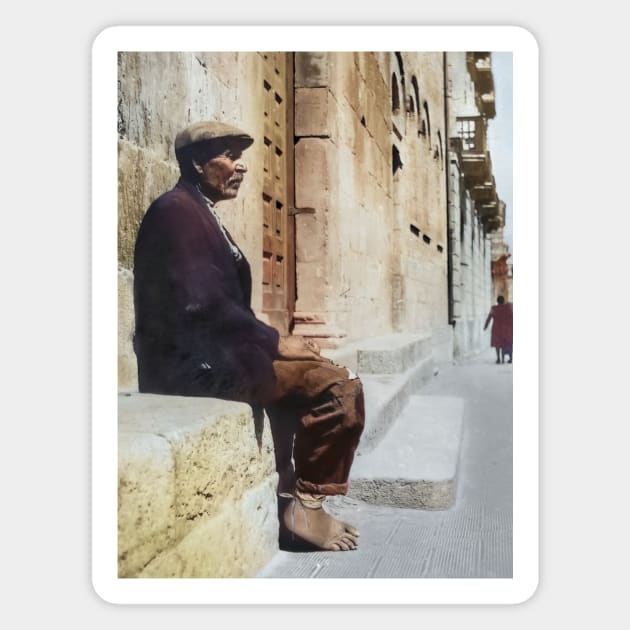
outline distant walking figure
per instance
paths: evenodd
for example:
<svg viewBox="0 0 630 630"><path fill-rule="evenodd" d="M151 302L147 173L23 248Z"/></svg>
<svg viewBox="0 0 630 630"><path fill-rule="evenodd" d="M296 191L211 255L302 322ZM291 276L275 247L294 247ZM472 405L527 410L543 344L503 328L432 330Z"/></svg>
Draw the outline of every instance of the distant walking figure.
<svg viewBox="0 0 630 630"><path fill-rule="evenodd" d="M497 358L496 363L503 363L506 355L510 356L509 357L508 363L512 363L512 355L513 335L512 331L513 313L511 303L505 303L504 296L498 296L497 300L497 304L492 307L484 325L485 331L492 319L491 340L491 344L496 350Z"/></svg>

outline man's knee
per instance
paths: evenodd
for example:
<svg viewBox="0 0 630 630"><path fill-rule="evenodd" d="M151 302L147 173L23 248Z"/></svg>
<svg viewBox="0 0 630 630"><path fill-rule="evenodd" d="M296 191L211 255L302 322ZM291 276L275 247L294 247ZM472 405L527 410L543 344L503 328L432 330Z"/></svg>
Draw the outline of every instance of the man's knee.
<svg viewBox="0 0 630 630"><path fill-rule="evenodd" d="M342 406L344 411L344 415L343 426L346 430L360 434L364 428L365 418L365 412L363 388L361 381L357 378L344 381L335 387L335 396Z"/></svg>

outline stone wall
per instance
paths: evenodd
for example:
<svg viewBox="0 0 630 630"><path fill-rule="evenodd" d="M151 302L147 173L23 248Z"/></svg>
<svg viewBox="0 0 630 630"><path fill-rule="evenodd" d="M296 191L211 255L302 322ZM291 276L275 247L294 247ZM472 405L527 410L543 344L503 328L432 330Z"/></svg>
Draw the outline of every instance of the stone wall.
<svg viewBox="0 0 630 630"><path fill-rule="evenodd" d="M238 126L254 137L255 141L244 157L249 170L236 200L220 203L218 212L252 264L253 288L252 304L255 311L260 311L262 303L262 268L259 262L262 250L262 212L263 112L262 59L258 53L125 52L119 54L118 131L119 135L118 204L119 230L118 252L119 276L119 388L125 390L137 388L135 357L130 344L133 327L133 303L132 294L133 250L137 231L145 211L154 199L174 186L179 176L173 145L176 134L190 123L200 120L221 120Z"/></svg>
<svg viewBox="0 0 630 630"><path fill-rule="evenodd" d="M455 194L451 196L450 228L452 236L451 240L452 278L454 333L454 356L465 357L480 351L489 346L488 334L483 331L483 324L492 304L491 253L490 239L484 236L482 227L475 213L469 196L459 185L459 172L455 155L451 153L451 185Z"/></svg>
<svg viewBox="0 0 630 630"><path fill-rule="evenodd" d="M401 300L396 310L395 323L397 330L430 333L448 325L448 291L447 192L445 101L443 55L439 53L405 53L400 56L391 55L391 75L396 78L400 100L400 114L393 113L392 149L401 163L393 176L393 195L397 224L399 258L397 271L401 278Z"/></svg>
<svg viewBox="0 0 630 630"><path fill-rule="evenodd" d="M392 332L428 332L447 324L447 273L444 87L443 54L437 53L296 53L296 206L314 208L314 213L299 215L296 221L297 243L297 310L306 323L296 331L321 336L324 343L343 335L349 340ZM399 83L397 108L393 103L393 82ZM393 173L396 152L404 164Z"/></svg>

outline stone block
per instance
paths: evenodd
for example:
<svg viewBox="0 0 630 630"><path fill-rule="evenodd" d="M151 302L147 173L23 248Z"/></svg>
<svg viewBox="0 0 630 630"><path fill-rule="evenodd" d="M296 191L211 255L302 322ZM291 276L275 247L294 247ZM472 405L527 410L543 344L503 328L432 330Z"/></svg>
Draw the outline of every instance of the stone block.
<svg viewBox="0 0 630 630"><path fill-rule="evenodd" d="M326 278L325 269L323 264L318 262L298 262L296 266L297 282L299 287L302 287L298 295L296 306L296 311L318 311L327 310L327 306L331 295L331 287Z"/></svg>
<svg viewBox="0 0 630 630"><path fill-rule="evenodd" d="M462 437L464 413L464 402L461 398L437 396L411 396L395 423L375 449L356 458L351 473L350 496L373 504L405 508L433 510L449 509L455 502L457 483L459 454Z"/></svg>
<svg viewBox="0 0 630 630"><path fill-rule="evenodd" d="M365 427L357 450L358 454L365 454L373 450L387 433L389 429L402 412L408 402L409 396L417 392L418 388L434 375L433 357L429 356L421 360L403 373L389 374L365 374L358 371L364 386L366 409Z"/></svg>
<svg viewBox="0 0 630 630"><path fill-rule="evenodd" d="M327 87L318 87L314 88L297 88L295 91L295 135L300 137L305 136L321 136L330 137L330 126L329 107L330 93Z"/></svg>
<svg viewBox="0 0 630 630"><path fill-rule="evenodd" d="M152 559L170 545L175 539L175 464L170 446L167 440L160 436L146 433L134 432L120 433L118 445L118 535L119 577L126 577L134 575Z"/></svg>
<svg viewBox="0 0 630 630"><path fill-rule="evenodd" d="M203 577L241 577L254 574L271 556L277 548L277 505L275 491L277 480L271 435L266 417L254 418L249 405L215 399L130 393L119 396L119 574L129 577Z"/></svg>
<svg viewBox="0 0 630 630"><path fill-rule="evenodd" d="M295 87L318 87L327 86L329 82L329 72L328 68L329 58L329 53L325 52L296 52L294 57L295 61L295 74L294 72Z"/></svg>
<svg viewBox="0 0 630 630"><path fill-rule="evenodd" d="M361 374L390 374L404 372L418 362L430 356L431 350L431 342L430 337L406 334L387 335L366 340L358 351L358 369Z"/></svg>
<svg viewBox="0 0 630 630"><path fill-rule="evenodd" d="M296 311L294 314L294 325L293 334L315 340L321 349L328 348L335 348L339 346L347 335L345 330L334 324L329 321L329 317L325 314L319 314L310 312Z"/></svg>
<svg viewBox="0 0 630 630"><path fill-rule="evenodd" d="M316 212L320 213L330 207L330 197L329 190L331 186L331 177L335 171L336 167L332 158L332 146L329 140L317 138L302 138L295 146L295 195L297 207L310 207L315 208Z"/></svg>
<svg viewBox="0 0 630 630"><path fill-rule="evenodd" d="M133 274L128 270L120 268L118 272L118 387L120 391L136 391L138 387L137 372L137 361L133 346L133 337L135 326L135 321L133 297Z"/></svg>
<svg viewBox="0 0 630 630"><path fill-rule="evenodd" d="M133 269L133 255L138 228L148 207L158 196L172 188L178 179L179 171L176 165L158 160L149 152L120 139L118 154L118 261L121 266L129 269Z"/></svg>
<svg viewBox="0 0 630 630"><path fill-rule="evenodd" d="M227 504L214 516L202 516L189 533L176 544L155 557L137 576L141 578L239 578L252 577L269 562L278 550L278 527L276 493L276 477L271 477L246 492L239 500Z"/></svg>
<svg viewBox="0 0 630 630"><path fill-rule="evenodd" d="M326 258L328 243L326 237L326 230L325 217L321 214L298 214L295 219L296 229L296 261L299 263L308 263L319 262L323 264Z"/></svg>
<svg viewBox="0 0 630 630"><path fill-rule="evenodd" d="M365 89L365 84L363 79L358 72L351 55L346 53L336 64L336 69L335 96L339 102L346 101L354 114L360 117L364 114L363 107L363 96Z"/></svg>

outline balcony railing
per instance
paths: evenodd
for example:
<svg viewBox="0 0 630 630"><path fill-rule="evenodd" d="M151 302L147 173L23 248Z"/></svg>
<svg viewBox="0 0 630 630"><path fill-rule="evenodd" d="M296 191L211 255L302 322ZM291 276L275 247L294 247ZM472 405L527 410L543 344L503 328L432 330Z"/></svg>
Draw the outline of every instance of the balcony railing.
<svg viewBox="0 0 630 630"><path fill-rule="evenodd" d="M494 118L496 114L496 110L495 95L493 90L492 92L482 93L479 99L479 108L482 113L488 118Z"/></svg>
<svg viewBox="0 0 630 630"><path fill-rule="evenodd" d="M478 203L476 207L478 214L482 220L491 218L499 216L499 204L497 200L484 203Z"/></svg>
<svg viewBox="0 0 630 630"><path fill-rule="evenodd" d="M495 179L492 176L491 179L479 184L474 184L470 190L471 198L477 202L488 202L493 201L496 197Z"/></svg>
<svg viewBox="0 0 630 630"><path fill-rule="evenodd" d="M475 97L477 106L480 112L489 118L494 118L496 114L496 109L494 93L494 81L492 69L491 52L469 52L467 55L467 68L475 87Z"/></svg>

